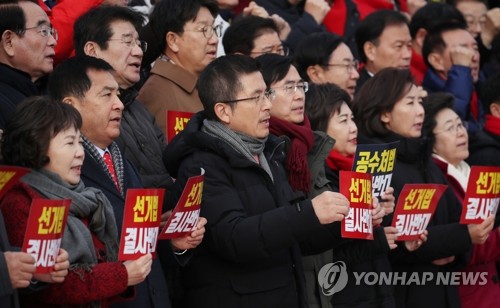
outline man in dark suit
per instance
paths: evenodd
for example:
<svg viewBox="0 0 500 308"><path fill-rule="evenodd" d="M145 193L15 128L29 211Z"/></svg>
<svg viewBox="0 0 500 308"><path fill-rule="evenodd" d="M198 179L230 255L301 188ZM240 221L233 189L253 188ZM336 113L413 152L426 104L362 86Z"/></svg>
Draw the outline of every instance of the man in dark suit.
<svg viewBox="0 0 500 308"><path fill-rule="evenodd" d="M412 40L410 35L407 17L398 12L389 10L379 10L367 16L361 23L356 31L356 42L361 60L365 64L364 68L360 71L360 76L357 82L357 91L370 78L379 71L387 67L395 67L404 69L408 69L410 65Z"/></svg>
<svg viewBox="0 0 500 308"><path fill-rule="evenodd" d="M83 123L81 131L83 136L83 144L85 151L85 158L82 168L82 178L86 186L95 187L102 190L112 205L117 223L118 230L122 230L122 224L126 191L130 188L143 188L135 167L122 155L120 150L114 141L120 134L120 124L124 107L118 96L119 86L112 74L113 68L104 60L86 56L82 56L69 59L58 66L54 72L49 84L49 88L52 98L73 105L82 115ZM136 295L133 300L117 304L118 307L169 307L169 298L165 279L158 259L155 259L149 276L144 282L136 286ZM200 230L193 231L190 236L171 242L174 252L196 247L201 240L204 231L203 223L199 224Z"/></svg>

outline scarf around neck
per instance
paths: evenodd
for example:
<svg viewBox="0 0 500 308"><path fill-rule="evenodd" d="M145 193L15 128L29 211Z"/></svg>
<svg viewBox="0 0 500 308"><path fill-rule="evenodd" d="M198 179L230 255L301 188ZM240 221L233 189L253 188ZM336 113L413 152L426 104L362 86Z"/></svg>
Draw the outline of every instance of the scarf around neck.
<svg viewBox="0 0 500 308"><path fill-rule="evenodd" d="M307 157L308 152L313 148L314 142L314 136L308 117L304 115L304 120L302 124L296 124L273 117L270 118L270 132L277 136L287 136L291 141L291 146L288 155L287 155L286 168L288 172L288 180L294 191L302 191L306 193L310 192L310 182L311 178Z"/></svg>
<svg viewBox="0 0 500 308"><path fill-rule="evenodd" d="M341 154L335 150L332 149L329 155L326 160L327 165L333 170L336 170L351 171L354 160L354 156L350 155L349 156L345 156Z"/></svg>
<svg viewBox="0 0 500 308"><path fill-rule="evenodd" d="M266 172L273 181L273 176L266 158L263 153L267 139L267 137L260 139L236 132L232 130L225 125L217 121L205 119L201 130L211 136L223 141L227 144L234 150L252 162L257 163L254 156L259 156L259 164Z"/></svg>
<svg viewBox="0 0 500 308"><path fill-rule="evenodd" d="M91 231L104 243L106 250L105 261L117 261L118 249L118 233L112 207L110 203L103 193L99 190L91 187L85 187L82 180L76 185L71 185L67 183L57 174L42 169L38 171L34 170L23 177L22 181L30 186L43 196L49 199L70 199L71 203L66 226L63 236L61 247L67 250L69 254L70 268L83 268L88 270L99 261L96 256ZM88 228L83 221L83 220L88 220Z"/></svg>

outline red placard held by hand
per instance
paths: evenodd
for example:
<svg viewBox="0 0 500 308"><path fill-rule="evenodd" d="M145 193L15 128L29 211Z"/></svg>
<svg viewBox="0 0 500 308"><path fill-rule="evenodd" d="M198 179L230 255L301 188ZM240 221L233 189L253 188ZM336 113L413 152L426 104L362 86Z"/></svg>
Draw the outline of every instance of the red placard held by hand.
<svg viewBox="0 0 500 308"><path fill-rule="evenodd" d="M170 239L184 236L195 230L198 221L202 199L203 186L204 182L204 171L202 168L201 175L190 177L186 184L179 200L160 235L159 239Z"/></svg>
<svg viewBox="0 0 500 308"><path fill-rule="evenodd" d="M146 254L151 253L155 255L160 223L161 212L165 189L128 189L127 191L124 216L120 242L119 254L118 258L122 261L129 260L134 260Z"/></svg>
<svg viewBox="0 0 500 308"><path fill-rule="evenodd" d="M59 252L60 247L68 216L71 200L69 199L60 200L38 199L33 199L30 209L26 231L23 243L22 251L32 255L36 261L36 273L47 273L51 272L56 262L56 258Z"/></svg>

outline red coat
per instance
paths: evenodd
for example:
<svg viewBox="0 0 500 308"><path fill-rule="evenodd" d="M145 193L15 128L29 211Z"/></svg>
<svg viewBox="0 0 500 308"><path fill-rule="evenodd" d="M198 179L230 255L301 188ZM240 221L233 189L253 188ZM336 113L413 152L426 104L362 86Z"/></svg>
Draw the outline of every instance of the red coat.
<svg viewBox="0 0 500 308"><path fill-rule="evenodd" d="M57 31L59 36L55 50L54 65L57 65L74 54L73 35L73 27L76 20L82 15L91 9L102 4L103 0L57 0L57 4L51 9L45 4L43 0L38 0L38 4L46 13L52 25Z"/></svg>
<svg viewBox="0 0 500 308"><path fill-rule="evenodd" d="M97 255L99 263L94 266L90 272L86 271L78 271L70 270L63 283L59 284L52 284L47 288L35 293L27 295L19 295L24 307L38 307L64 305L81 305L88 302L97 301L101 301L101 307L107 307L111 303L124 298L117 296L127 290L127 285L128 275L125 266L120 262L104 262L98 253ZM27 185L23 183L19 183L14 186L3 198L0 202L0 208L3 214L8 235L11 245L21 247L24 239L31 202L35 198L44 198ZM98 240L96 236L92 234L95 249L98 250L104 249L104 244Z"/></svg>

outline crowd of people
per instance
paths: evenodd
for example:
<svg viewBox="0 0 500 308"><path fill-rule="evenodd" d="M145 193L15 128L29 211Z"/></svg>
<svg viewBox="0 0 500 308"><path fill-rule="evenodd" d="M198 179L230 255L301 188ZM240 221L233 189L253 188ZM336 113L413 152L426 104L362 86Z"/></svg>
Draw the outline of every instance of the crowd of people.
<svg viewBox="0 0 500 308"><path fill-rule="evenodd" d="M255 0L54 0L10 0L0 3L0 163L31 170L4 192L0 186L0 295L1 307L267 307L271 308L394 307L500 307L500 214L492 214L479 223L460 224L472 166L500 166L500 9L498 1L470 0L431 1L419 0ZM120 261L118 255L127 191L136 188L162 188L166 191L160 214L163 227L176 205L189 178L200 174L201 168L205 171L201 207L195 229L183 237L158 241L155 257L150 252L134 260ZM352 169L358 144L384 144L397 142L391 186L370 199L373 241L342 237L342 222L352 213L348 197L340 193L341 173ZM34 257L22 250L31 206L34 199L71 199L71 205L55 264L48 274L36 274ZM398 229L390 225L405 184L443 184L447 187L425 232L414 240L398 240ZM391 283L371 284L358 279L357 273L430 273L431 278L423 284ZM340 291L326 292L320 278L325 266L341 261L349 279ZM440 283L437 273L484 273L484 284Z"/></svg>

